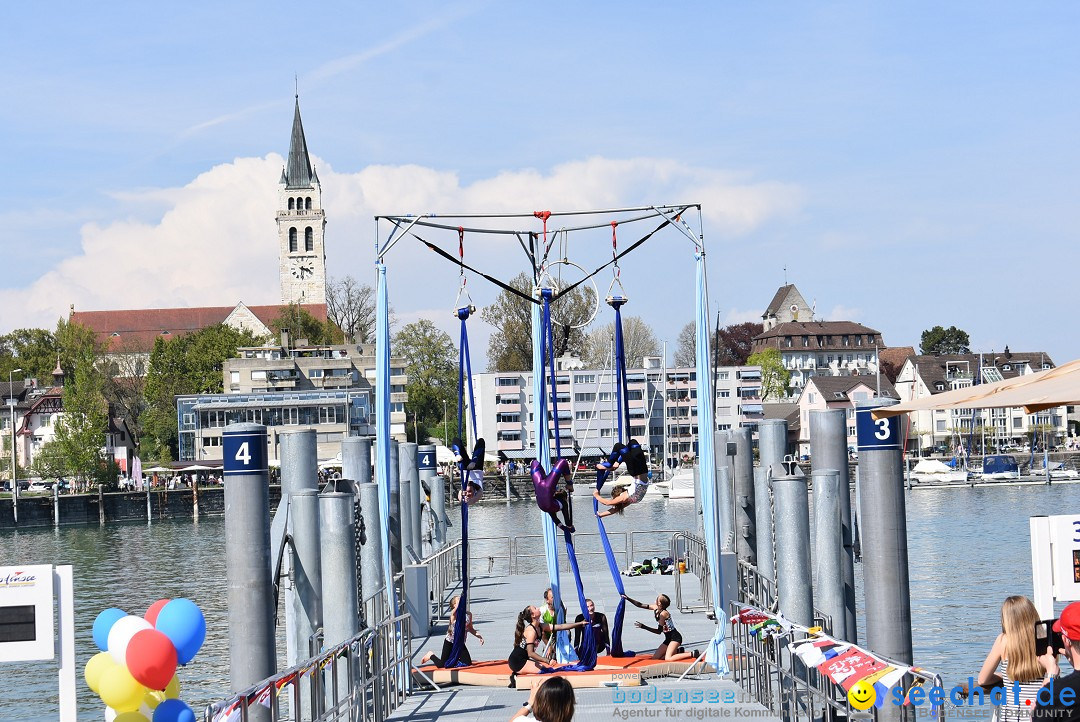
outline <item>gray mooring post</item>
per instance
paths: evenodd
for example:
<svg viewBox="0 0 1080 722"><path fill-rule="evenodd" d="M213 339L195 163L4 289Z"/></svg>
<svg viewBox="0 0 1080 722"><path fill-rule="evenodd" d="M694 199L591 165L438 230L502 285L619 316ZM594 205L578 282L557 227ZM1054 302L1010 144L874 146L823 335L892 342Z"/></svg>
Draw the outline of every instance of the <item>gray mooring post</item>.
<svg viewBox="0 0 1080 722"><path fill-rule="evenodd" d="M752 450L752 433L750 428L742 427L732 432L732 439L736 446L736 454L734 458L734 478L735 532L737 558L756 565L755 515L754 498L754 470Z"/></svg>
<svg viewBox="0 0 1080 722"><path fill-rule="evenodd" d="M813 487L815 531L814 562L815 568L815 607L831 617L832 623L831 635L839 639L845 639L845 607L843 569L843 529L840 498L844 491L837 470L818 470L811 473Z"/></svg>
<svg viewBox="0 0 1080 722"><path fill-rule="evenodd" d="M417 527L419 545L417 552L423 558L435 551L435 543L434 530L435 526L433 498L435 482L442 480L436 478L436 446L432 444L418 445L418 471L420 484L418 488L419 523ZM424 553L425 541L428 545L427 554ZM423 509L428 509L428 514L424 516ZM425 486L428 491L424 492Z"/></svg>
<svg viewBox="0 0 1080 722"><path fill-rule="evenodd" d="M856 403L856 425L858 442L860 486L860 511L866 618L866 644L872 651L906 664L913 662L906 511L899 416L874 421L871 414L872 409L897 403L894 399L879 398ZM899 707L886 704L883 710L900 711Z"/></svg>
<svg viewBox="0 0 1080 722"><path fill-rule="evenodd" d="M227 426L223 432L226 568L231 692L239 692L276 673L276 649L274 623L274 600L270 543L270 513L266 429L264 425L241 423ZM270 720L270 710L254 704L248 711L252 720Z"/></svg>
<svg viewBox="0 0 1080 722"><path fill-rule="evenodd" d="M846 412L841 409L828 410L814 410L809 412L811 461L813 471L834 470L838 472L840 493L839 498L842 527L842 574L845 612L843 621L833 617L833 636L857 644L856 605L851 485L848 460Z"/></svg>
<svg viewBox="0 0 1080 722"><path fill-rule="evenodd" d="M148 524L152 522L151 484L150 478L144 478L146 498L146 511Z"/></svg>
<svg viewBox="0 0 1080 722"><path fill-rule="evenodd" d="M813 598L807 480L805 476L781 476L772 478L772 486L775 497L776 575L780 610L788 620L807 627L813 626Z"/></svg>
<svg viewBox="0 0 1080 722"><path fill-rule="evenodd" d="M719 431L714 434L715 461L716 469L716 487L714 494L718 526L720 534L720 550L726 552L734 551L734 506L732 486L733 476L733 461L728 448L730 433L726 431Z"/></svg>
<svg viewBox="0 0 1080 722"><path fill-rule="evenodd" d="M389 520L390 528L388 532L390 544L392 571L395 576L402 571L402 551L403 541L401 519L401 485L399 473L399 443L392 439L389 444L390 450L389 498Z"/></svg>
<svg viewBox="0 0 1080 722"><path fill-rule="evenodd" d="M409 460L410 465L408 472L410 479L409 493L407 498L408 504L403 510L403 516L409 516L409 539L408 544L411 550L412 556L418 560L423 559L421 539L421 502L423 498L423 490L420 483L419 464L419 445L414 443L405 444L405 454ZM415 563L414 559L410 557L410 563Z"/></svg>
<svg viewBox="0 0 1080 722"><path fill-rule="evenodd" d="M311 638L323 625L322 600L321 528L320 505L318 491L314 489L301 489L291 493L290 518L293 552L291 561L295 633L290 635L297 642L298 662L312 655Z"/></svg>
<svg viewBox="0 0 1080 722"><path fill-rule="evenodd" d="M53 502L53 509L54 527L58 527L60 522L59 503L59 483L55 483L52 488Z"/></svg>
<svg viewBox="0 0 1080 722"><path fill-rule="evenodd" d="M783 464L787 449L787 438L788 430L786 421L782 419L767 419L759 422L758 426L759 442L759 465L764 468L772 468L773 478L788 475Z"/></svg>
<svg viewBox="0 0 1080 722"><path fill-rule="evenodd" d="M403 568L413 563L413 556L416 550L412 548L413 538L413 527L414 517L412 507L415 485L418 481L416 466L416 444L410 442L398 443L398 462L400 491L399 510L399 518L401 543L401 562Z"/></svg>
<svg viewBox="0 0 1080 722"><path fill-rule="evenodd" d="M769 471L763 467L754 467L754 497L756 553L757 559L756 567L759 573L767 579L775 581L774 544L772 510L772 502L770 494L770 478Z"/></svg>
<svg viewBox="0 0 1080 722"><path fill-rule="evenodd" d="M291 494L302 489L318 490L318 471L317 438L315 429L304 429L279 432L282 494Z"/></svg>
<svg viewBox="0 0 1080 722"><path fill-rule="evenodd" d="M298 597L300 593L296 566L301 549L309 556L309 564L315 566L319 564L318 509L317 497L308 513L314 513L314 538L311 539L312 527L308 526L305 531L310 536L301 539L298 534L294 501L301 492L318 494L318 480L317 436L314 429L285 430L279 434L281 492L289 501L286 531L292 538L292 547L283 560L281 585L285 615L286 663L290 667L311 656L309 640L313 632L321 626L321 605L315 617L320 621L312 626L311 618L315 602L311 599L303 600ZM316 587L314 596L318 598L321 593ZM310 588L306 593L311 596Z"/></svg>
<svg viewBox="0 0 1080 722"><path fill-rule="evenodd" d="M447 517L446 512L446 479L439 474L431 478L431 507L434 520L433 541L433 553L441 550L446 544Z"/></svg>
<svg viewBox="0 0 1080 722"><path fill-rule="evenodd" d="M381 616L372 620L366 618L366 610L363 606L364 599L372 597L384 586L384 569L382 539L382 527L379 509L379 492L377 484L370 482L363 482L356 485L359 495L360 508L363 516L364 530L364 539L360 549L360 585L363 595L361 602L360 614L368 626L374 626L382 620ZM375 610L378 614L382 613L382 608Z"/></svg>
<svg viewBox="0 0 1080 722"><path fill-rule="evenodd" d="M372 473L372 439L368 437L350 437L343 440L341 444L342 464L342 477L362 483L371 481Z"/></svg>
<svg viewBox="0 0 1080 722"><path fill-rule="evenodd" d="M318 496L321 522L323 624L324 632L324 648L328 648L353 637L359 632L359 622L356 575L355 542L353 520L353 502L352 483L347 480L330 481Z"/></svg>

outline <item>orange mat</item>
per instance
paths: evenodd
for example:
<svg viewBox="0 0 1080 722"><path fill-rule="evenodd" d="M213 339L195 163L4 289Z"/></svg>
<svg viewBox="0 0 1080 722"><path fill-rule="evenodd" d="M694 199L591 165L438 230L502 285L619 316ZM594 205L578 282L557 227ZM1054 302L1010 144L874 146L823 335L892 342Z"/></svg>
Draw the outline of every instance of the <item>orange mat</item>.
<svg viewBox="0 0 1080 722"><path fill-rule="evenodd" d="M612 686L640 686L642 678L684 673L691 665L691 661L677 661L655 660L651 656L619 657L602 656L597 659L596 669L588 671L560 671L548 674L518 674L515 683L519 689L529 689L543 678L554 675L566 678L576 688ZM444 670L430 665L418 668L437 684L458 684L474 686L508 687L510 677L510 669L505 660L475 662L472 666ZM712 669L703 664L704 669Z"/></svg>

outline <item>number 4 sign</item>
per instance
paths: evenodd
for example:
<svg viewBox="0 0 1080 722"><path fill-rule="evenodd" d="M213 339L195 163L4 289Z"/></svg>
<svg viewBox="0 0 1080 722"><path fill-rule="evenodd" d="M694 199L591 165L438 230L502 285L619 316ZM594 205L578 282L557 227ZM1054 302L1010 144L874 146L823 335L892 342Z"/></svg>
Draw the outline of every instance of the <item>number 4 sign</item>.
<svg viewBox="0 0 1080 722"><path fill-rule="evenodd" d="M244 425L244 427L233 430L227 427L223 434L223 452L224 472L226 476L243 474L260 473L268 471L267 455L267 439L265 427L254 425Z"/></svg>

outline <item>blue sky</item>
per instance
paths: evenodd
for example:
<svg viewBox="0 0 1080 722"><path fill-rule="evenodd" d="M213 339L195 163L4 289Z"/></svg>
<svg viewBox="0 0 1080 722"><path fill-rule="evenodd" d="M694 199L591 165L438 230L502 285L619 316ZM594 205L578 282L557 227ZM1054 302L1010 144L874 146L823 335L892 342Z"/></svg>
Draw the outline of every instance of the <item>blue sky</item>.
<svg viewBox="0 0 1080 722"><path fill-rule="evenodd" d="M0 330L53 323L70 305L91 309L277 301L275 188L290 128L294 75L309 142L325 191L329 273L371 280L373 213L590 207L688 201L704 204L713 305L727 321L757 316L787 275L825 318L857 320L879 329L889 345L918 344L921 330L940 323L969 330L975 350L1047 350L1059 362L1080 356L1080 342L1069 334L1077 265L1080 49L1074 38L1080 7L1070 3L683 3L348 3L103 3L67 6L23 4L12 15L3 40L9 99L0 110L0 141L10 182L0 217L6 272L0 285ZM669 341L692 316L691 259L651 241L623 270L632 308ZM456 282L454 269L419 254L391 267L393 304L402 321L429 315L446 328ZM477 243L472 257L506 278L521 270L520 258ZM495 294L474 281L475 298L481 306Z"/></svg>

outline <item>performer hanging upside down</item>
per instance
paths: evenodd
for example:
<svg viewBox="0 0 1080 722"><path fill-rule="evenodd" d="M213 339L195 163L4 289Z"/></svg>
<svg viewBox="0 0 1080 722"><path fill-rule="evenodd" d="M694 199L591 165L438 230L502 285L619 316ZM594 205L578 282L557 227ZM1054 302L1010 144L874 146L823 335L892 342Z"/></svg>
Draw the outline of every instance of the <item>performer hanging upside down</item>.
<svg viewBox="0 0 1080 722"><path fill-rule="evenodd" d="M571 533L575 531L572 520L572 513L568 496L573 490L569 465L565 459L558 459L550 473L545 474L543 468L537 460L533 460L531 464L531 475L534 487L538 507L549 514L556 525L560 528ZM565 489L557 489L560 478L566 478ZM557 515L561 510L565 523L560 522Z"/></svg>
<svg viewBox="0 0 1080 722"><path fill-rule="evenodd" d="M478 439L474 447L471 457L467 456L467 448L461 438L454 438L451 448L456 463L465 463L465 471L466 479L463 491L459 492L459 501L469 504L479 501L483 494L484 489L483 482L483 470L485 451L485 442L483 438Z"/></svg>
<svg viewBox="0 0 1080 722"><path fill-rule="evenodd" d="M625 462L627 473L634 478L633 486L620 493L612 492L612 498L606 500L597 490L593 492L593 496L599 503L612 508L596 513L599 518L622 512L629 505L640 502L644 498L649 484L647 459L638 442L632 439L625 445L618 443L614 446L608 460L597 465L597 470L610 471Z"/></svg>

